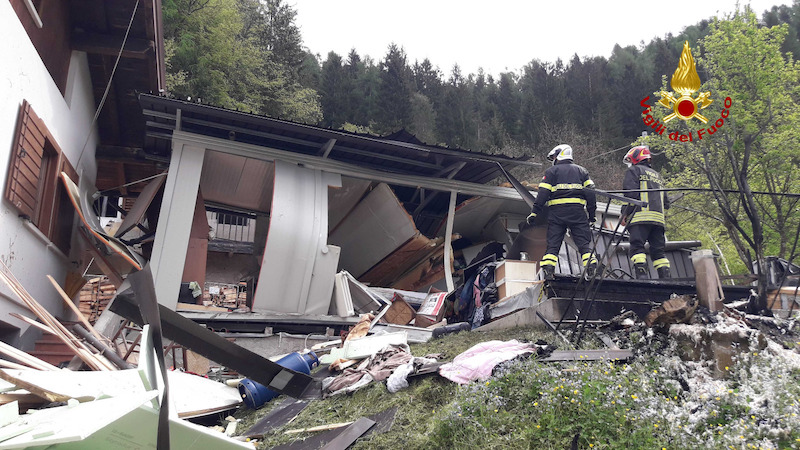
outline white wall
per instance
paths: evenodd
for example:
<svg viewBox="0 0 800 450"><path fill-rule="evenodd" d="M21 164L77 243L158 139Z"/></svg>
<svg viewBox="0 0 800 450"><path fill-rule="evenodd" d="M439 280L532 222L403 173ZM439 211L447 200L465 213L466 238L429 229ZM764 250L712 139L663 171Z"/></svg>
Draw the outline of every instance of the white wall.
<svg viewBox="0 0 800 450"><path fill-rule="evenodd" d="M85 53L72 52L65 99L56 86L24 30L9 2L0 2L0 42L4 43L3 60L0 64L0 189L4 191L18 113L23 100L27 100L36 114L41 118L66 156L81 176L87 176L93 181L96 177L96 164L94 158L94 150L97 144L96 131L93 131L80 162L78 160L90 129L94 112L94 103ZM45 277L49 274L62 283L68 269L77 269L77 254L63 256L32 224L20 218L4 197L0 206L0 258L36 300L57 316L62 316L63 303ZM31 316L28 310L16 303L16 298L5 285L0 285L0 321L16 326L25 331L26 327L22 322L9 316L7 312L16 311ZM0 333L0 338L8 338Z"/></svg>

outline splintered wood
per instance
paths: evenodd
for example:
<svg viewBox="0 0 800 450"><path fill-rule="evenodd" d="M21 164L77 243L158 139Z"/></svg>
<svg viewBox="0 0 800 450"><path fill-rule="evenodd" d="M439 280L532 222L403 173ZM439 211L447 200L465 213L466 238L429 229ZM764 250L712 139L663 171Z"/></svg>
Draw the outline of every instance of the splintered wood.
<svg viewBox="0 0 800 450"><path fill-rule="evenodd" d="M79 304L79 309L84 316L90 323L94 323L107 306L110 301L116 294L116 287L105 277L98 277L90 280L86 283L80 291Z"/></svg>
<svg viewBox="0 0 800 450"><path fill-rule="evenodd" d="M44 326L48 327L53 334L69 347L72 352L91 368L94 370L114 370L116 369L104 356L93 353L86 344L75 336L57 319L32 297L11 272L9 268L0 260L0 281L3 281L11 290L28 308L32 312L37 316ZM15 358L21 363L26 364L26 362Z"/></svg>

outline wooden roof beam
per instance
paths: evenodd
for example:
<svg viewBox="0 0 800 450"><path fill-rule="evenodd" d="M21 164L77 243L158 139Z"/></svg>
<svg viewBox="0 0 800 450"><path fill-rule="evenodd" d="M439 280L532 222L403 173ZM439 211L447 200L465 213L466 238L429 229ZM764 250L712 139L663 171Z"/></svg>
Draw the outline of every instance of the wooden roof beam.
<svg viewBox="0 0 800 450"><path fill-rule="evenodd" d="M116 57L120 50L123 40L123 36L94 33L80 32L74 32L71 37L72 50L81 51L93 54L112 56ZM155 44L152 40L132 38L129 37L125 44L122 54L124 58L145 59L155 50Z"/></svg>

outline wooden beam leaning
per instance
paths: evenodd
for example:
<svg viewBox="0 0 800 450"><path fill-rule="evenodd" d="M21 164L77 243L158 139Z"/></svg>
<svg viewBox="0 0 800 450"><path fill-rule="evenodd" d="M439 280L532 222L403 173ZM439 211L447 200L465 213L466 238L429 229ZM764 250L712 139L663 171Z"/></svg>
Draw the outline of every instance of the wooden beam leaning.
<svg viewBox="0 0 800 450"><path fill-rule="evenodd" d="M159 311L164 336L207 358L232 369L276 392L296 398L321 398L321 383L308 375L285 368L253 352L233 343L159 303ZM133 289L122 289L107 307L117 314L140 325L143 321Z"/></svg>
<svg viewBox="0 0 800 450"><path fill-rule="evenodd" d="M53 316L32 297L11 272L9 268L0 260L0 278L26 305L44 324L51 328L60 339L82 360L90 367L94 370L115 370L114 366L105 360L97 357L78 339L71 333Z"/></svg>
<svg viewBox="0 0 800 450"><path fill-rule="evenodd" d="M42 370L59 370L57 367L50 364L25 352L15 348L1 341L0 342L0 353L7 355L28 366L35 369Z"/></svg>
<svg viewBox="0 0 800 450"><path fill-rule="evenodd" d="M66 304L73 312L85 327L97 340L105 343L105 345L111 345L110 340L95 330L78 308L51 275L47 275L48 279L60 295Z"/></svg>

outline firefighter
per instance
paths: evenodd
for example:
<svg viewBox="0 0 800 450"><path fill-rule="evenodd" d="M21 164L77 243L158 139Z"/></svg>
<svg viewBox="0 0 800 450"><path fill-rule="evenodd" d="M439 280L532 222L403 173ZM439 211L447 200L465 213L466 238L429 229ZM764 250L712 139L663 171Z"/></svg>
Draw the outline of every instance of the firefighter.
<svg viewBox="0 0 800 450"><path fill-rule="evenodd" d="M590 224L595 222L596 202L593 183L586 169L573 163L572 149L569 145L561 144L552 149L547 157L554 165L547 169L538 188L537 199L526 222L533 224L537 215L542 213L544 207L548 207L547 249L540 264L546 280L553 278L560 248L567 229L569 229L572 237L581 254L587 279L594 277L598 262L592 251L592 238Z"/></svg>
<svg viewBox="0 0 800 450"><path fill-rule="evenodd" d="M647 206L641 207L626 205L622 210L622 224L627 223L630 236L630 259L633 264L636 279L644 279L649 277L645 242L649 242L651 259L660 279L666 279L671 277L669 260L665 257L665 209L669 207L669 198L662 192L647 192L660 189L664 186L663 180L658 172L651 168L651 153L648 146L636 146L627 152L623 161L628 167L623 180L623 189L637 192L626 192L625 196L646 202Z"/></svg>

